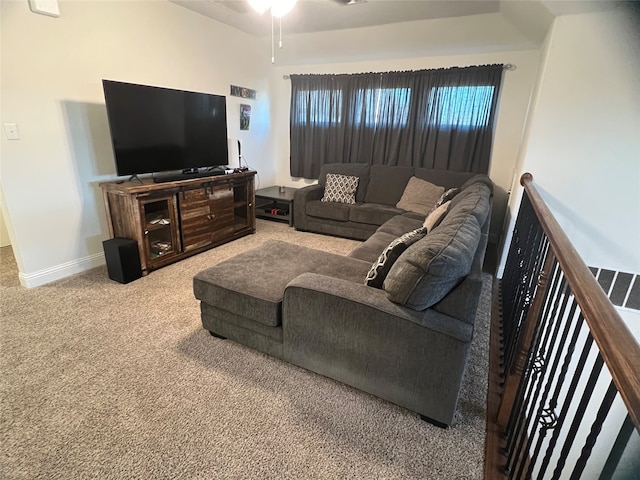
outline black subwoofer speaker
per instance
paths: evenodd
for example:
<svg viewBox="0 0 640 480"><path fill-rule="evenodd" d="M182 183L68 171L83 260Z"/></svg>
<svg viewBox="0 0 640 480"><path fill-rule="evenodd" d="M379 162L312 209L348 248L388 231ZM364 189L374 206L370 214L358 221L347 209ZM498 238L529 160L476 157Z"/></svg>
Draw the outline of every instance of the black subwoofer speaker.
<svg viewBox="0 0 640 480"><path fill-rule="evenodd" d="M114 238L109 240L103 241L103 246L109 278L118 282L125 284L142 277L142 274L137 244L136 240L124 238Z"/></svg>

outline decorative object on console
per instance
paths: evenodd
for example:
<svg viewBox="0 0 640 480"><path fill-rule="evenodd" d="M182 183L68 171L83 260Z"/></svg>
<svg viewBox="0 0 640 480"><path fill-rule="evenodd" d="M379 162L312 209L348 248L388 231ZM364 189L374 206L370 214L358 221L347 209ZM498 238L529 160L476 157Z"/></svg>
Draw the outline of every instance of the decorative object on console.
<svg viewBox="0 0 640 480"><path fill-rule="evenodd" d="M321 201L326 202L332 202L350 204L356 204L356 192L359 181L358 177L339 174L328 173L326 177L326 184L323 197L322 197Z"/></svg>

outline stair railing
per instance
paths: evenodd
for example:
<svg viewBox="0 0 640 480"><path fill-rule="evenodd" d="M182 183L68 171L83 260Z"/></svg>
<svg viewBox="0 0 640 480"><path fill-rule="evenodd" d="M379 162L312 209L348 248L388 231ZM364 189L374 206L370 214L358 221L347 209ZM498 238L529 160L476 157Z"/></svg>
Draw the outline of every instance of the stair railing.
<svg viewBox="0 0 640 480"><path fill-rule="evenodd" d="M624 471L640 476L640 347L614 307L555 219L534 185L532 174L525 173L521 179L524 191L502 278L502 372L504 379L501 401L496 421L504 433L503 456L505 477L518 479L601 478L625 478Z"/></svg>

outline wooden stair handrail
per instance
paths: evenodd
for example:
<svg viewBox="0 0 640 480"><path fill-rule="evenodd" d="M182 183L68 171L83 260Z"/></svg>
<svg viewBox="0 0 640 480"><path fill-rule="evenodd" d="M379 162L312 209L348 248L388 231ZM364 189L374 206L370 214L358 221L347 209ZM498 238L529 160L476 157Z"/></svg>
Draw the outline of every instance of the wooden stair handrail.
<svg viewBox="0 0 640 480"><path fill-rule="evenodd" d="M611 302L607 297L591 272L573 246L533 184L533 175L525 172L519 180L529 198L556 258L587 323L591 333L610 372L613 380L626 406L630 417L638 432L640 432L640 346L631 333Z"/></svg>

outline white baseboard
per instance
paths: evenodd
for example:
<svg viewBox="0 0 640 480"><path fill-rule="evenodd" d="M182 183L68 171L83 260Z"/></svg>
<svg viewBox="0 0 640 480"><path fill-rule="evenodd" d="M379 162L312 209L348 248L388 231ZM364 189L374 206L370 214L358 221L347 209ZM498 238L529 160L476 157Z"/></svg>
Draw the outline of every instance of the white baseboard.
<svg viewBox="0 0 640 480"><path fill-rule="evenodd" d="M79 273L98 267L105 264L104 252L101 252L96 254L76 260L65 263L30 274L19 273L19 280L21 285L28 288L36 287Z"/></svg>

